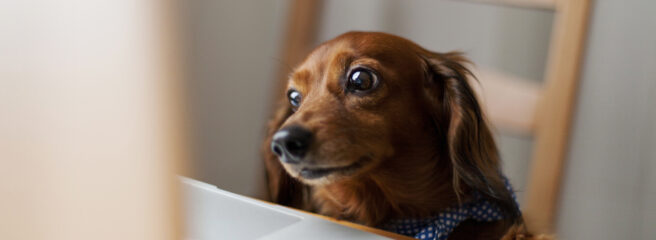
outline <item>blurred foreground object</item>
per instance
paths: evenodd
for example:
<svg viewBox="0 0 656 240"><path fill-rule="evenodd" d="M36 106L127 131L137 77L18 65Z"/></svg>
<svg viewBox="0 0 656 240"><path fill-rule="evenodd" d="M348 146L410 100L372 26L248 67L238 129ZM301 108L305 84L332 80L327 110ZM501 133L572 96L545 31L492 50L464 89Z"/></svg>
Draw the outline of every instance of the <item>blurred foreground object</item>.
<svg viewBox="0 0 656 240"><path fill-rule="evenodd" d="M181 106L177 78L179 74L175 46L171 3L162 1L67 1L7 1L0 10L0 36L3 40L0 46L0 150L0 239L179 239L181 235L175 173L179 173L179 160L185 152L182 130Z"/></svg>

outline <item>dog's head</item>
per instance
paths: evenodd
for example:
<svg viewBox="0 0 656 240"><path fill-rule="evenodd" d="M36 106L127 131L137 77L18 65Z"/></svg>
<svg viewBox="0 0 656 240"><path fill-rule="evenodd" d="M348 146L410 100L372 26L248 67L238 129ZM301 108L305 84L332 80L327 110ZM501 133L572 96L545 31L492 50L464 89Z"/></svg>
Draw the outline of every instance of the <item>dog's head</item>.
<svg viewBox="0 0 656 240"><path fill-rule="evenodd" d="M391 161L406 161L397 156L412 156L412 152L422 151L424 160L449 168L454 190L459 196L471 190L475 190L489 197L514 205L500 175L497 150L474 93L468 81L472 74L463 66L468 62L458 53L436 53L428 51L403 38L382 33L349 32L319 46L289 76L285 101L270 124L270 132L265 144L271 192L278 202L290 201L288 195L297 191L301 184L297 180L306 184L319 186L364 176ZM433 165L404 166L423 171ZM417 165L417 160L408 163Z"/></svg>

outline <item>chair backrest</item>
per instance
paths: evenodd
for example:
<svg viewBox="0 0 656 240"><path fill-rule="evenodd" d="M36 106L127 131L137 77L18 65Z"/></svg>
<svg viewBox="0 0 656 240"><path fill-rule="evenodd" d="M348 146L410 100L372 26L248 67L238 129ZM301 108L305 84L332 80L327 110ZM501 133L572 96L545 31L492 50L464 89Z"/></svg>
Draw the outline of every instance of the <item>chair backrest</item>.
<svg viewBox="0 0 656 240"><path fill-rule="evenodd" d="M511 6L548 9L555 12L544 82L540 84L505 76L503 74L481 71L478 75L485 90L487 111L493 123L499 127L534 135L534 144L526 196L523 211L528 227L535 232L546 233L553 232L563 165L566 155L571 121L579 75L587 23L590 0L475 0L479 2L513 5Z"/></svg>
<svg viewBox="0 0 656 240"><path fill-rule="evenodd" d="M569 132L579 74L590 3L590 0L466 0L473 2L508 5L509 6L550 10L555 12L544 81L537 83L519 78L506 73L490 70L473 69L486 92L481 96L488 116L497 128L534 137L534 149L523 212L528 228L537 233L552 233L559 191L562 167L566 156ZM289 63L298 63L309 51L314 43L318 19L321 12L321 1L292 0L282 61ZM281 69L279 79L283 80L289 69ZM285 85L279 84L280 89Z"/></svg>

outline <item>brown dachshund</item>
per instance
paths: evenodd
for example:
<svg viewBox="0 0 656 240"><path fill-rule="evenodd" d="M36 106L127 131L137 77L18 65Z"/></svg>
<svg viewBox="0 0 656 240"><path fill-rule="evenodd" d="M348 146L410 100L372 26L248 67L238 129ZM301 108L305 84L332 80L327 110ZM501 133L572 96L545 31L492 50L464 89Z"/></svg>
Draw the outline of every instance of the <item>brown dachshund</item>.
<svg viewBox="0 0 656 240"><path fill-rule="evenodd" d="M470 83L471 73L465 66L468 62L459 52L437 53L429 51L403 38L383 33L361 32L349 32L320 45L290 74L285 99L270 123L264 149L270 195L278 203L389 230L390 220L419 219L420 225L429 222L420 219L435 219L439 214L464 206L468 203L483 201L498 212L499 219L464 219L447 231L449 239L513 239L524 235L520 211L501 172L497 148ZM419 237L418 233L400 231L404 234Z"/></svg>

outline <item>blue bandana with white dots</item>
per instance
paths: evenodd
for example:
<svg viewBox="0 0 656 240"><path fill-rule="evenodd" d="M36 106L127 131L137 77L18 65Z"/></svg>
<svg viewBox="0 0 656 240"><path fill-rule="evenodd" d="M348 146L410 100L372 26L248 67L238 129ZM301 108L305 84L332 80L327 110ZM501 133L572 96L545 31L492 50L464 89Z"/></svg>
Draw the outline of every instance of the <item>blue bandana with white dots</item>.
<svg viewBox="0 0 656 240"><path fill-rule="evenodd" d="M462 222L466 220L471 219L482 222L488 222L502 220L504 217L500 208L493 203L478 196L474 201L468 202L461 205L447 208L438 214L429 218L421 219L406 219L392 220L381 226L386 230L413 237L418 239L433 240L442 240L447 239L448 235ZM516 199L514 192L507 179L504 178L507 189L511 192L513 199Z"/></svg>

